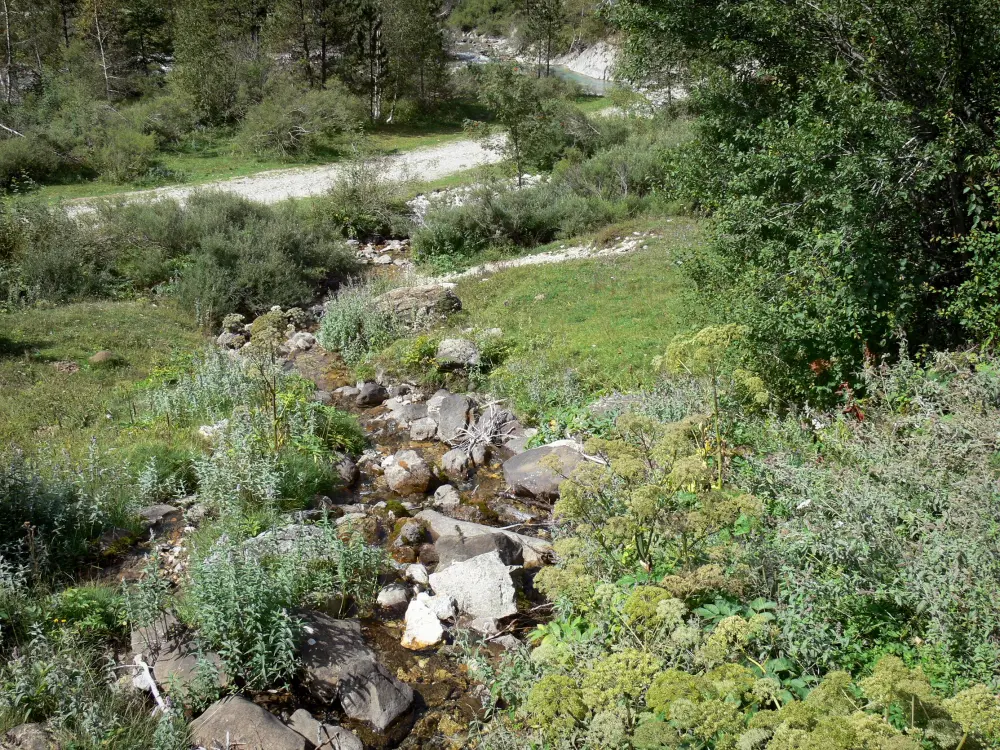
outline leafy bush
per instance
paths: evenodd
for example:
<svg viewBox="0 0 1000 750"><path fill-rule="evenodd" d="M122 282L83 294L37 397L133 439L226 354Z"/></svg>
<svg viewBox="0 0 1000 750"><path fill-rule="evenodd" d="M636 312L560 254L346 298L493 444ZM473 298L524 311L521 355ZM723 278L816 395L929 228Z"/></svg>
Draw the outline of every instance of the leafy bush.
<svg viewBox="0 0 1000 750"><path fill-rule="evenodd" d="M368 356L385 348L399 335L402 329L392 312L375 303L375 298L386 289L377 284L365 284L351 283L338 290L336 296L327 302L317 338L326 349L339 351L349 365L354 366L364 361Z"/></svg>
<svg viewBox="0 0 1000 750"><path fill-rule="evenodd" d="M390 236L404 234L408 227L407 176L397 174L387 157L358 151L344 166L339 177L327 194L314 208L314 219L320 225L353 238L365 238L376 235Z"/></svg>
<svg viewBox="0 0 1000 750"><path fill-rule="evenodd" d="M937 684L962 687L970 680L992 681L996 677L998 620L991 602L1000 583L995 526L996 498L1000 496L995 466L999 384L996 361L963 355L938 355L922 367L904 358L897 366L866 370L864 380L869 397L846 413L813 414L805 424L794 418L772 420L747 435L761 456L748 458L743 468L745 486L766 499L773 515L769 533L750 549L752 568L762 565L772 572L756 582L758 591L776 592L786 651L810 667L862 669L887 651L921 663Z"/></svg>
<svg viewBox="0 0 1000 750"><path fill-rule="evenodd" d="M338 84L333 83L322 89L300 92L286 82L273 89L271 94L249 111L240 124L236 139L237 147L260 156L271 155L282 157L311 153L324 145L332 136L357 130L365 120L366 109L363 103Z"/></svg>
<svg viewBox="0 0 1000 750"><path fill-rule="evenodd" d="M92 153L91 160L96 170L107 180L118 183L134 182L147 175L155 163L157 151L157 142L155 136L143 133L126 125L108 126L101 134L98 142Z"/></svg>
<svg viewBox="0 0 1000 750"><path fill-rule="evenodd" d="M7 520L0 529L0 556L28 570L33 578L40 579L70 568L90 551L90 543L107 528L131 526L131 499L121 487L128 487L128 480L114 470L103 467L96 453L92 454L87 464L80 467L56 464L29 458L18 450L7 450L0 461L0 499Z"/></svg>
<svg viewBox="0 0 1000 750"><path fill-rule="evenodd" d="M8 138L0 142L0 187L7 189L23 184L27 187L32 183L42 183L56 173L61 166L62 160L51 146L39 137L33 135L22 138Z"/></svg>
<svg viewBox="0 0 1000 750"><path fill-rule="evenodd" d="M116 690L112 686L120 676L107 669L107 664L99 652L83 643L70 629L62 629L48 636L37 631L20 654L4 662L0 668L0 732L26 722L45 722L55 741L65 746L84 747L105 747L114 750L136 750L153 747L160 722L170 720L151 716L145 697L138 691Z"/></svg>
<svg viewBox="0 0 1000 750"><path fill-rule="evenodd" d="M297 670L297 653L301 631L300 623L292 613L310 598L336 596L343 601L350 598L365 606L373 602L384 559L381 550L368 547L360 540L343 541L332 526L322 524L316 528L319 534L298 536L291 549L270 549L265 545L246 546L237 541L219 540L208 556L192 565L190 582L185 591L185 611L198 627L199 637L209 647L218 651L230 674L242 678L249 687L259 689L285 683Z"/></svg>
<svg viewBox="0 0 1000 750"><path fill-rule="evenodd" d="M225 193L192 195L184 206L173 200L103 205L95 221L74 221L63 210L32 201L8 204L0 222L3 250L0 254L0 277L7 285L6 296L16 305L43 299L51 301L122 296L141 291L158 291L173 297L206 322L215 322L231 311L258 314L276 304L288 307L306 305L351 265L347 252L337 239L315 228L309 228L293 206L268 207Z"/></svg>

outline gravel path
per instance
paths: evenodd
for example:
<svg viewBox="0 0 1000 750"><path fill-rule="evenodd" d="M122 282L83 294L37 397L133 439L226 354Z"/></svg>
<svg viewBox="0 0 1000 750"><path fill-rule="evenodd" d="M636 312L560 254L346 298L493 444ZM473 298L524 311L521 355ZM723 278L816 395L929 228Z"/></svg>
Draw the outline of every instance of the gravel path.
<svg viewBox="0 0 1000 750"><path fill-rule="evenodd" d="M606 248L596 248L592 246L572 246L561 249L523 256L501 261L491 262L469 268L461 272L434 277L429 282L454 282L462 279L490 274L518 267L558 263L569 261L625 255L645 247L652 234L642 234L624 239L614 246Z"/></svg>
<svg viewBox="0 0 1000 750"><path fill-rule="evenodd" d="M268 204L291 198L301 198L322 194L333 185L344 169L342 162L318 167L307 167L263 172L249 176L191 186L178 186L123 193L109 198L124 201L176 199L182 202L193 192L210 190L229 192L256 201ZM423 149L419 149L388 157L391 167L390 175L394 179L434 180L470 168L499 161L500 155L497 151L484 148L480 143L469 140L461 140ZM72 216L94 211L94 205L107 198L86 198L66 202L67 212Z"/></svg>

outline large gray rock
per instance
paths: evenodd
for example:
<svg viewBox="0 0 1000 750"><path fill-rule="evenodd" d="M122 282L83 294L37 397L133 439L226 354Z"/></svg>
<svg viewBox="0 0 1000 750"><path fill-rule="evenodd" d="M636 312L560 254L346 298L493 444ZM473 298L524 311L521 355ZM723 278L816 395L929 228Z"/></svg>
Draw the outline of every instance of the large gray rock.
<svg viewBox="0 0 1000 750"><path fill-rule="evenodd" d="M388 397L388 391L381 385L374 382L367 382L362 385L356 399L357 406L368 407L380 405L386 401Z"/></svg>
<svg viewBox="0 0 1000 750"><path fill-rule="evenodd" d="M504 476L509 488L516 494L548 499L558 497L560 483L571 474L574 468L585 459L580 448L571 441L560 441L535 448L516 455L504 462L503 467Z"/></svg>
<svg viewBox="0 0 1000 750"><path fill-rule="evenodd" d="M478 365L481 360L480 352L476 344L472 340L457 338L443 339L439 344L436 353L436 359L440 367L447 369L460 369Z"/></svg>
<svg viewBox="0 0 1000 750"><path fill-rule="evenodd" d="M382 731L408 709L413 699L413 690L393 676L378 662L374 653L365 642L357 620L339 620L318 612L311 612L304 619L304 637L300 650L303 667L303 682L312 695L325 703L339 699L346 714L352 718L369 722L377 731Z"/></svg>
<svg viewBox="0 0 1000 750"><path fill-rule="evenodd" d="M400 319L415 329L428 327L444 319L450 314L461 309L461 301L453 290L453 285L430 285L398 288L390 290L376 299L376 304L393 313Z"/></svg>
<svg viewBox="0 0 1000 750"><path fill-rule="evenodd" d="M311 612L304 618L303 637L300 653L303 666L303 681L310 693L321 701L330 702L336 699L338 695L344 666L351 661L359 659L375 662L375 653L365 644L359 621L335 619L321 612Z"/></svg>
<svg viewBox="0 0 1000 750"><path fill-rule="evenodd" d="M396 453L384 466L384 475L387 483L394 492L403 495L417 494L426 492L432 476L430 468L421 456L413 450L404 450Z"/></svg>
<svg viewBox="0 0 1000 750"><path fill-rule="evenodd" d="M552 544L546 540L509 531L461 520L455 519L433 510L423 510L414 516L423 522L436 546L451 544L454 550L460 545L471 552L476 538L502 536L510 540L519 547L523 564L528 568L537 568L548 562L552 552ZM484 551L511 549L502 542L485 542L481 543L489 545ZM452 562L456 559L453 555Z"/></svg>
<svg viewBox="0 0 1000 750"><path fill-rule="evenodd" d="M437 410L438 437L442 442L449 443L456 442L462 438L465 430L473 419L474 409L473 402L467 396L455 394L448 394L441 399L440 404ZM431 412L429 403L429 416L435 416Z"/></svg>
<svg viewBox="0 0 1000 750"><path fill-rule="evenodd" d="M306 741L304 737L286 726L278 719L264 709L238 696L229 696L213 704L199 717L190 724L191 739L195 745L211 750L215 748L232 748L237 747L241 750L306 750Z"/></svg>
<svg viewBox="0 0 1000 750"><path fill-rule="evenodd" d="M387 403L387 407L391 409L393 419L402 424L409 425L428 416L428 408L426 403L419 402L403 403L396 403L394 399L390 399Z"/></svg>
<svg viewBox="0 0 1000 750"><path fill-rule="evenodd" d="M455 563L443 570L430 575L430 585L435 594L446 594L454 598L460 611L475 618L502 618L517 613L516 590L510 567L505 563L497 552L493 551L462 562Z"/></svg>
<svg viewBox="0 0 1000 750"><path fill-rule="evenodd" d="M317 721L307 710L299 708L290 716L288 727L304 738L309 748L315 748L325 750L365 750L362 741L350 731L342 727Z"/></svg>
<svg viewBox="0 0 1000 750"><path fill-rule="evenodd" d="M414 694L412 688L398 680L381 664L371 659L359 658L347 662L343 668L340 681L340 701L345 714L353 719L366 722L381 733L400 716L408 710L413 701Z"/></svg>
<svg viewBox="0 0 1000 750"><path fill-rule="evenodd" d="M134 654L141 654L146 664L152 667L153 678L161 689L168 692L172 685L185 685L206 674L206 669L214 672L217 686L223 688L228 685L229 679L220 656L213 652L200 652L193 636L172 614L166 613L158 617L149 625L135 629L131 634L131 649ZM205 663L199 664L202 659Z"/></svg>

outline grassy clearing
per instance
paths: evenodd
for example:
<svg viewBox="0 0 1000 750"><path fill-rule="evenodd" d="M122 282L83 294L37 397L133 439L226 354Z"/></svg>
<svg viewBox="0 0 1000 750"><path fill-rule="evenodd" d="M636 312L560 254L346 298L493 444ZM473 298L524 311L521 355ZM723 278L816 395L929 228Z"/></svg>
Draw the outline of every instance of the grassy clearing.
<svg viewBox="0 0 1000 750"><path fill-rule="evenodd" d="M516 346L516 357L544 358L563 367L578 369L593 391L635 389L653 383L651 359L661 353L675 334L705 321L707 314L695 291L677 266L678 258L700 242L699 225L695 220L676 218L658 227L663 236L649 239L648 249L623 256L517 268L498 273L486 280L468 279L460 283L457 291L463 303L462 325L483 328L500 327Z"/></svg>
<svg viewBox="0 0 1000 750"><path fill-rule="evenodd" d="M121 423L127 420L128 402L121 397L131 385L185 353L199 350L204 340L188 317L167 306L153 306L146 302L102 302L74 304L47 310L36 310L0 315L0 444L15 444L27 448L43 443L75 455L86 449L93 435L103 444L128 441L128 436L121 433ZM99 350L111 350L116 356L113 362L93 366L87 360ZM66 372L58 362L80 367L77 372Z"/></svg>

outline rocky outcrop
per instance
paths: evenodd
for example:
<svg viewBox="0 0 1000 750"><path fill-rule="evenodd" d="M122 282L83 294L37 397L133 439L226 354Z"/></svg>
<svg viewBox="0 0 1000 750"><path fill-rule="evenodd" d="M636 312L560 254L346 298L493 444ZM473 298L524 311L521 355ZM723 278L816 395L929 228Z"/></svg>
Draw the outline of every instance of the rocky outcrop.
<svg viewBox="0 0 1000 750"><path fill-rule="evenodd" d="M504 476L510 490L517 494L546 499L558 498L560 484L584 458L581 448L575 442L561 441L525 451L505 461L503 465Z"/></svg>
<svg viewBox="0 0 1000 750"><path fill-rule="evenodd" d="M264 709L249 701L236 696L229 696L213 704L199 717L190 724L191 739L196 746L207 748L238 747L242 750L306 750L306 738L284 725L281 721Z"/></svg>
<svg viewBox="0 0 1000 750"><path fill-rule="evenodd" d="M447 318L448 315L461 309L461 301L455 293L453 284L435 284L422 286L400 287L389 291L377 298L375 302L382 308L389 311L414 329L426 328Z"/></svg>

